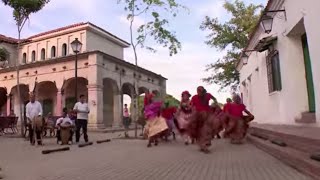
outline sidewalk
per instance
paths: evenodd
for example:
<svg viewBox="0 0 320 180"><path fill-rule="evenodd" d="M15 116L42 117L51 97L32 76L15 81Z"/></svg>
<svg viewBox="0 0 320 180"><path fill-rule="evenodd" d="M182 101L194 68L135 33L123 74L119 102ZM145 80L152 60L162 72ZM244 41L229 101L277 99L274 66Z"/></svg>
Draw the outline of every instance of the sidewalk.
<svg viewBox="0 0 320 180"><path fill-rule="evenodd" d="M303 137L307 138L320 140L320 127L311 127L300 125L280 125L266 124L262 124L252 123L251 127L255 127L264 129L268 130L282 133L292 135Z"/></svg>
<svg viewBox="0 0 320 180"><path fill-rule="evenodd" d="M20 139L0 137L1 151L0 156L1 162L1 166L6 177L5 180L99 180L107 179L114 180L227 180L306 180L311 179L300 173L250 144L246 144L238 146L229 144L226 140L217 140L213 141L212 154L204 154L199 152L197 146L185 146L182 141L174 141L167 143L160 143L158 147L146 148L147 142L142 140L123 140L113 139L111 142L102 144L95 144L91 146L82 148L72 145L70 151L57 153L46 155L41 155L41 150L49 148L60 147L54 143L55 139L45 139L45 147L31 147L28 142ZM90 140L94 140L119 137L122 132L105 134L103 133L89 133Z"/></svg>

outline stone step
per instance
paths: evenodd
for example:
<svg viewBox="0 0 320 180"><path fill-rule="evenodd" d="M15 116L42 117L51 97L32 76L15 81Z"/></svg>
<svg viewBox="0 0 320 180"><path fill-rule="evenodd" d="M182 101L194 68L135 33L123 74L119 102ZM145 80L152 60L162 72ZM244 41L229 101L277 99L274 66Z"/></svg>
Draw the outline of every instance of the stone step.
<svg viewBox="0 0 320 180"><path fill-rule="evenodd" d="M274 131L256 127L249 128L249 132L252 133L260 135L266 137L270 140L278 140L282 141L288 146L299 151L305 152L311 154L316 152L320 152L320 139L312 139L307 137L303 137L295 135L283 133L278 131Z"/></svg>
<svg viewBox="0 0 320 180"><path fill-rule="evenodd" d="M302 173L307 175L315 179L320 179L320 162L311 159L309 153L303 152L295 149L288 146L283 147L272 143L271 144L270 140L264 140L259 138L255 136L248 135L248 141L255 145L257 147L268 153L281 161L286 164L301 172Z"/></svg>
<svg viewBox="0 0 320 180"><path fill-rule="evenodd" d="M296 118L295 121L296 123L309 124L316 123L316 117L315 113L309 112L305 112L300 115L302 115L301 118Z"/></svg>

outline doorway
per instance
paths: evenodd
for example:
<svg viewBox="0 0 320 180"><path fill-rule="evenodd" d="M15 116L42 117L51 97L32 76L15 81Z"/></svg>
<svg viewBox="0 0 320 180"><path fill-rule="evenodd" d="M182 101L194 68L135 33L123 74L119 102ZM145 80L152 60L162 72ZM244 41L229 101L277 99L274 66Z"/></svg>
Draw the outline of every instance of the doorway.
<svg viewBox="0 0 320 180"><path fill-rule="evenodd" d="M306 77L307 89L308 96L309 112L315 112L315 99L314 88L312 72L312 67L309 52L308 44L307 40L307 36L305 33L301 38L303 50L304 60Z"/></svg>

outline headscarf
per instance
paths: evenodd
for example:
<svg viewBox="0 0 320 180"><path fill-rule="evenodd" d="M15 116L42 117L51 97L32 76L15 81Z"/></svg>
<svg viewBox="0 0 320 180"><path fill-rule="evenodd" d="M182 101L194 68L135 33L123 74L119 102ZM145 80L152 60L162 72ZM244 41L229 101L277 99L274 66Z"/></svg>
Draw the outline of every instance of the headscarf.
<svg viewBox="0 0 320 180"><path fill-rule="evenodd" d="M189 91L183 91L181 95L182 96L187 95L190 99L191 95L189 92Z"/></svg>

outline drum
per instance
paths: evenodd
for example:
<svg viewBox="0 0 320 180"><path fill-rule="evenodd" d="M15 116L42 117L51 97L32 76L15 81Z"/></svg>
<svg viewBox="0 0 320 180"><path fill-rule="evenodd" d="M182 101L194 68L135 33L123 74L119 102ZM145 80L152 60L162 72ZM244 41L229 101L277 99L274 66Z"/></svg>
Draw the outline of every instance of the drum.
<svg viewBox="0 0 320 180"><path fill-rule="evenodd" d="M71 134L70 135L70 131L72 127L73 126L61 126L60 129L60 134L62 145L68 144L69 139Z"/></svg>

